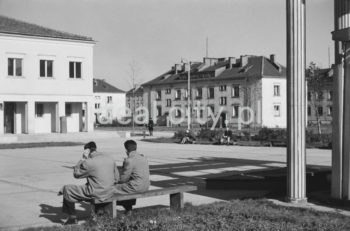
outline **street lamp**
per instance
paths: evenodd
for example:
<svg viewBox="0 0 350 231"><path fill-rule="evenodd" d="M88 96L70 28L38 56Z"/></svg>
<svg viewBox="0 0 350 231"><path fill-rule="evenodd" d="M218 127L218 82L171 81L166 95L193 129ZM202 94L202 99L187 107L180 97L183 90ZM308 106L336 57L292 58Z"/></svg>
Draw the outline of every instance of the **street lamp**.
<svg viewBox="0 0 350 231"><path fill-rule="evenodd" d="M191 98L190 100L191 95L190 80L191 63L190 61L187 61L188 69L188 81L187 98L187 119L188 117L187 122L187 129L190 130L191 126L191 111L190 102ZM181 62L184 63L184 61L182 58Z"/></svg>

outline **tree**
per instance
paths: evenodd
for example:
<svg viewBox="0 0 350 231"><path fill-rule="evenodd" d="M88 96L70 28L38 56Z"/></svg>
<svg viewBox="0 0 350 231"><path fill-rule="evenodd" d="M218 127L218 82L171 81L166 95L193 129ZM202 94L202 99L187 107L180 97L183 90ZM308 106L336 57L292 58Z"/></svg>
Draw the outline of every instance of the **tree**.
<svg viewBox="0 0 350 231"><path fill-rule="evenodd" d="M135 112L136 108L135 97L135 93L137 85L139 85L141 81L139 77L139 74L141 69L139 65L134 58L132 60L129 64L129 72L128 70L129 77L128 81L131 86L132 90L132 109L131 107L132 115L132 122L133 132L134 130L135 123L134 120Z"/></svg>
<svg viewBox="0 0 350 231"><path fill-rule="evenodd" d="M310 62L310 63L306 71L308 90L307 95L308 93L308 100L311 110L314 111L314 112L316 119L318 133L320 136L322 132L321 129L321 116L318 108L322 105L323 97L323 81L322 77L319 73L320 68L314 62Z"/></svg>

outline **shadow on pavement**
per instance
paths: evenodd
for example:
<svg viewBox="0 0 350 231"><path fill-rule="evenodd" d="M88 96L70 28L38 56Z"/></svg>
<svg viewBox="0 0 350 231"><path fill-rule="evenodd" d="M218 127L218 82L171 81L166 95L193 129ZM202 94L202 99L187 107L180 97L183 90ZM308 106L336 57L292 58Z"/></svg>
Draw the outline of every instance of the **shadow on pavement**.
<svg viewBox="0 0 350 231"><path fill-rule="evenodd" d="M150 166L151 174L158 176L158 179L152 180L151 185L159 187L169 187L179 185L194 185L198 187L198 190L190 193L224 200L255 198L271 198L280 200L284 200L286 196L287 184L287 170L283 162L227 158L204 157L199 158L184 159L184 163L176 163ZM320 204L329 206L329 200L326 204L324 200L319 200L322 198L329 198L324 193L318 198L313 195L317 192L323 192L330 189L330 178L331 171L329 167L307 165L307 196L313 203L316 202Z"/></svg>
<svg viewBox="0 0 350 231"><path fill-rule="evenodd" d="M62 224L63 222L67 217L67 215L66 214L62 212L62 207L55 207L50 205L44 204L39 204L40 208L41 215L40 213L39 217L43 217L49 220L53 223L58 224ZM77 211L77 215L79 219L88 218L90 215L90 204L88 203L80 203L80 207L84 208L82 209L84 210L79 209L75 210ZM75 204L78 205L78 204L79 203Z"/></svg>

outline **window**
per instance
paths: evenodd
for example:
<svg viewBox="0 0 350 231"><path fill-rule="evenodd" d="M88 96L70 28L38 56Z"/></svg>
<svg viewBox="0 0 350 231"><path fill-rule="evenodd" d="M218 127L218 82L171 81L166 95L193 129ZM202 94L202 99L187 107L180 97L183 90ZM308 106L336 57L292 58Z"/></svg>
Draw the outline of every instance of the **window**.
<svg viewBox="0 0 350 231"><path fill-rule="evenodd" d="M318 114L319 116L323 116L323 108L324 107L320 106L317 108Z"/></svg>
<svg viewBox="0 0 350 231"><path fill-rule="evenodd" d="M159 90L157 91L156 92L156 100L161 100L161 91Z"/></svg>
<svg viewBox="0 0 350 231"><path fill-rule="evenodd" d="M307 96L308 101L311 101L311 92L308 91Z"/></svg>
<svg viewBox="0 0 350 231"><path fill-rule="evenodd" d="M179 118L180 116L181 118L181 112L180 108L181 110L180 106L176 106L175 115L175 117Z"/></svg>
<svg viewBox="0 0 350 231"><path fill-rule="evenodd" d="M22 59L18 58L8 58L8 76L22 76Z"/></svg>
<svg viewBox="0 0 350 231"><path fill-rule="evenodd" d="M232 117L237 118L239 113L239 105L234 105L232 109Z"/></svg>
<svg viewBox="0 0 350 231"><path fill-rule="evenodd" d="M40 77L53 77L53 61L51 60L40 60Z"/></svg>
<svg viewBox="0 0 350 231"><path fill-rule="evenodd" d="M162 114L162 110L161 106L157 106L157 116L161 116Z"/></svg>
<svg viewBox="0 0 350 231"><path fill-rule="evenodd" d="M209 89L208 87L208 97L209 99L213 99L214 97L214 87L210 87Z"/></svg>
<svg viewBox="0 0 350 231"><path fill-rule="evenodd" d="M107 102L108 104L112 103L112 96L107 96Z"/></svg>
<svg viewBox="0 0 350 231"><path fill-rule="evenodd" d="M67 117L71 116L72 114L72 104L68 103L66 103L65 106L65 113Z"/></svg>
<svg viewBox="0 0 350 231"><path fill-rule="evenodd" d="M280 117L280 105L274 105L274 116L276 117Z"/></svg>
<svg viewBox="0 0 350 231"><path fill-rule="evenodd" d="M220 97L220 105L226 105L227 103L227 98L225 97Z"/></svg>
<svg viewBox="0 0 350 231"><path fill-rule="evenodd" d="M219 85L219 90L222 91L226 91L226 85L221 85L220 87Z"/></svg>
<svg viewBox="0 0 350 231"><path fill-rule="evenodd" d="M179 89L177 89L175 93L175 100L180 100L181 98L181 90Z"/></svg>
<svg viewBox="0 0 350 231"><path fill-rule="evenodd" d="M171 94L171 89L169 88L167 89L166 90L166 94Z"/></svg>
<svg viewBox="0 0 350 231"><path fill-rule="evenodd" d="M167 107L171 107L171 99L167 99L166 104Z"/></svg>
<svg viewBox="0 0 350 231"><path fill-rule="evenodd" d="M40 103L36 103L35 106L35 111L36 117L43 117L44 111L44 104Z"/></svg>
<svg viewBox="0 0 350 231"><path fill-rule="evenodd" d="M331 101L332 99L333 92L330 90L327 92L327 100Z"/></svg>
<svg viewBox="0 0 350 231"><path fill-rule="evenodd" d="M95 109L99 109L100 108L100 104L99 103L95 103Z"/></svg>
<svg viewBox="0 0 350 231"><path fill-rule="evenodd" d="M184 100L188 99L188 89L185 89L184 99L186 99Z"/></svg>
<svg viewBox="0 0 350 231"><path fill-rule="evenodd" d="M215 114L215 110L214 105L208 105L207 109L208 111L208 115L209 113L210 109L214 115Z"/></svg>
<svg viewBox="0 0 350 231"><path fill-rule="evenodd" d="M309 105L307 108L307 112L308 116L311 116L311 107Z"/></svg>
<svg viewBox="0 0 350 231"><path fill-rule="evenodd" d="M95 100L100 100L100 96L95 96ZM128 100L130 100L129 98Z"/></svg>
<svg viewBox="0 0 350 231"><path fill-rule="evenodd" d="M280 85L274 85L274 96L280 96Z"/></svg>
<svg viewBox="0 0 350 231"><path fill-rule="evenodd" d="M196 99L202 99L202 88L197 88L196 91Z"/></svg>
<svg viewBox="0 0 350 231"><path fill-rule="evenodd" d="M69 77L72 78L79 78L83 77L81 75L81 71L82 63L80 62L76 62L70 61L69 64Z"/></svg>
<svg viewBox="0 0 350 231"><path fill-rule="evenodd" d="M323 98L323 92L321 91L317 91L319 92L315 92L315 99L318 100L322 100Z"/></svg>
<svg viewBox="0 0 350 231"><path fill-rule="evenodd" d="M332 115L332 106L328 106L327 109L327 115L330 116Z"/></svg>
<svg viewBox="0 0 350 231"><path fill-rule="evenodd" d="M235 86L232 86L231 96L235 98L238 98L239 96L239 86L237 85L233 85Z"/></svg>

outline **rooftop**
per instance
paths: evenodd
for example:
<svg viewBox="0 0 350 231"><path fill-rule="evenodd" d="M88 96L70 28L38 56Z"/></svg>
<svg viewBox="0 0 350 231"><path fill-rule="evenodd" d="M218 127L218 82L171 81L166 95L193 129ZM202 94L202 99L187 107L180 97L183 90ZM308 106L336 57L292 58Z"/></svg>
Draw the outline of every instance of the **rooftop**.
<svg viewBox="0 0 350 231"><path fill-rule="evenodd" d="M48 28L34 24L26 22L0 15L0 33L2 33L14 35L20 35L38 37L54 38L63 39L74 40L91 41L92 43L93 39L90 37L88 37L74 34L60 31Z"/></svg>
<svg viewBox="0 0 350 231"><path fill-rule="evenodd" d="M253 78L273 77L278 78L286 78L286 68L275 61L275 55L273 60L262 56L251 56L241 56L241 58L235 59L217 59L217 61L211 64L206 64L203 62L195 62L191 63L190 73L191 75L191 81L224 80L232 79ZM182 81L187 81L188 73L184 68L177 70L176 66L163 74L143 84L144 85L152 85L171 84L178 83Z"/></svg>
<svg viewBox="0 0 350 231"><path fill-rule="evenodd" d="M100 79L93 79L93 92L96 93L124 93L126 92L122 90L117 88L112 85L108 83L104 80Z"/></svg>

